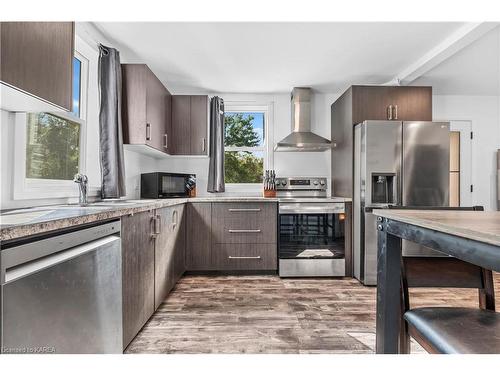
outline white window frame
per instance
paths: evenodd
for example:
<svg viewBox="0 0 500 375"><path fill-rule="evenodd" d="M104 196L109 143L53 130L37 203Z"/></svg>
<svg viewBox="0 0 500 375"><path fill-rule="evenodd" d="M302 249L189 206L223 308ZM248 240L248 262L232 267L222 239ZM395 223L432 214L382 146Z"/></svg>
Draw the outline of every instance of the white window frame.
<svg viewBox="0 0 500 375"><path fill-rule="evenodd" d="M274 117L273 108L274 106L272 102L266 103L244 102L225 102L225 113L233 112L244 113L253 113L257 112L264 113L264 131L265 137L263 146L249 147L225 147L225 151L262 151L264 154L264 170L269 169L273 169L274 161L272 146L273 144L273 127ZM246 192L250 191L254 192L258 192L262 190L262 183L226 183L226 192Z"/></svg>
<svg viewBox="0 0 500 375"><path fill-rule="evenodd" d="M15 140L16 144L14 148L14 179L13 200L48 198L70 198L78 196L78 191L75 187L75 183L71 180L40 179L26 178L26 156L27 124L27 113L15 113ZM86 138L87 128L86 124L87 112L88 86L88 78L89 60L83 55L79 51L75 50L74 56L81 62L80 97L80 117L76 117L73 113L60 111L46 112L55 116L63 118L80 124L80 134L79 147L80 151L79 160L79 173L86 173Z"/></svg>

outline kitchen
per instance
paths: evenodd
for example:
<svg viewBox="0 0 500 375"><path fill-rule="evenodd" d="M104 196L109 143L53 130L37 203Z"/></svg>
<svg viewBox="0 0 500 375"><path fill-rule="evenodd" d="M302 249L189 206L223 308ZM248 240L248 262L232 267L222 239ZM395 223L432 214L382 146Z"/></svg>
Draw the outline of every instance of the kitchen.
<svg viewBox="0 0 500 375"><path fill-rule="evenodd" d="M499 258L492 249L499 243L497 165L499 154L500 27L498 23L437 22L433 23L260 23L78 22L2 22L1 131L1 336L3 353L163 353L342 354L451 352L499 354L498 321L494 300L499 287ZM489 345L454 346L453 331L440 338L446 345L429 344L389 301L408 287L390 288L398 280L411 286L411 313L427 306L462 306L490 314L493 326ZM481 242L472 249L486 249L479 261L452 250L443 243L396 233L399 223L442 230L449 235L465 230L435 225L445 214L485 221L483 226L467 232L467 239ZM429 274L419 283L410 271L424 269L427 273L437 264L451 273L445 284ZM216 59L221 50L203 45L202 39L216 40L222 34L226 37L225 61ZM394 257L381 258L391 246L402 252L405 273L394 268ZM289 41L299 44L309 40L308 56L294 59L296 46ZM345 51L350 62L374 54L366 61L349 64L331 57ZM381 59L395 45L401 50L401 59ZM349 35L327 49L323 48L331 35ZM396 333L388 327L400 326L407 339L393 343ZM265 59L259 59L254 43L266 37L270 39L259 47ZM480 51L490 57L470 67ZM362 43L362 51L348 50L353 40ZM254 54L247 58L241 40L245 40ZM372 45L373 40L388 40L387 45ZM426 286L423 292L412 287Z"/></svg>

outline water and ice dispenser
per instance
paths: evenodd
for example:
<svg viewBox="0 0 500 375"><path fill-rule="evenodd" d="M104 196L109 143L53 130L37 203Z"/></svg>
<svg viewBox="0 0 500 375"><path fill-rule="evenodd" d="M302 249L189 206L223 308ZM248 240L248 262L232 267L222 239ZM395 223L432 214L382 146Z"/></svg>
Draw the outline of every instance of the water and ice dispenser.
<svg viewBox="0 0 500 375"><path fill-rule="evenodd" d="M371 188L372 192L371 197L371 204L397 204L397 183L396 174L384 173L372 173L371 182Z"/></svg>

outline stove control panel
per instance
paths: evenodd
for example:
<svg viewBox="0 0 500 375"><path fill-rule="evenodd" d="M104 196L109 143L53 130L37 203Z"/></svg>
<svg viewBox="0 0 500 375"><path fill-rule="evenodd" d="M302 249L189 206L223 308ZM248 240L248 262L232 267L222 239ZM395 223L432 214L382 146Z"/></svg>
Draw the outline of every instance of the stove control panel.
<svg viewBox="0 0 500 375"><path fill-rule="evenodd" d="M327 190L327 178L323 177L277 177L276 180L276 190L285 190L289 191L298 190Z"/></svg>

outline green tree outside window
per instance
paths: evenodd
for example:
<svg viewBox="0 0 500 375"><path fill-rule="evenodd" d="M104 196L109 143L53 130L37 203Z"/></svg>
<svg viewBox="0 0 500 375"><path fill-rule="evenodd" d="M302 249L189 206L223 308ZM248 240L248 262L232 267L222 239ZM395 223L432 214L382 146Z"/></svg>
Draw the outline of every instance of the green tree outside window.
<svg viewBox="0 0 500 375"><path fill-rule="evenodd" d="M261 183L264 169L264 161L262 147L264 143L264 127L263 125L264 113L250 113L230 112L225 114L225 146L227 149L225 153L225 183ZM259 121L256 121L256 116L260 116ZM262 135L257 131L261 129ZM243 150L238 150L238 148L246 148ZM256 148L256 150L251 150L251 148Z"/></svg>
<svg viewBox="0 0 500 375"><path fill-rule="evenodd" d="M46 113L36 113L28 115L27 127L26 162L26 178L43 179L72 180L74 175L79 172L79 163L80 149L79 145L80 133L80 124L69 120Z"/></svg>

